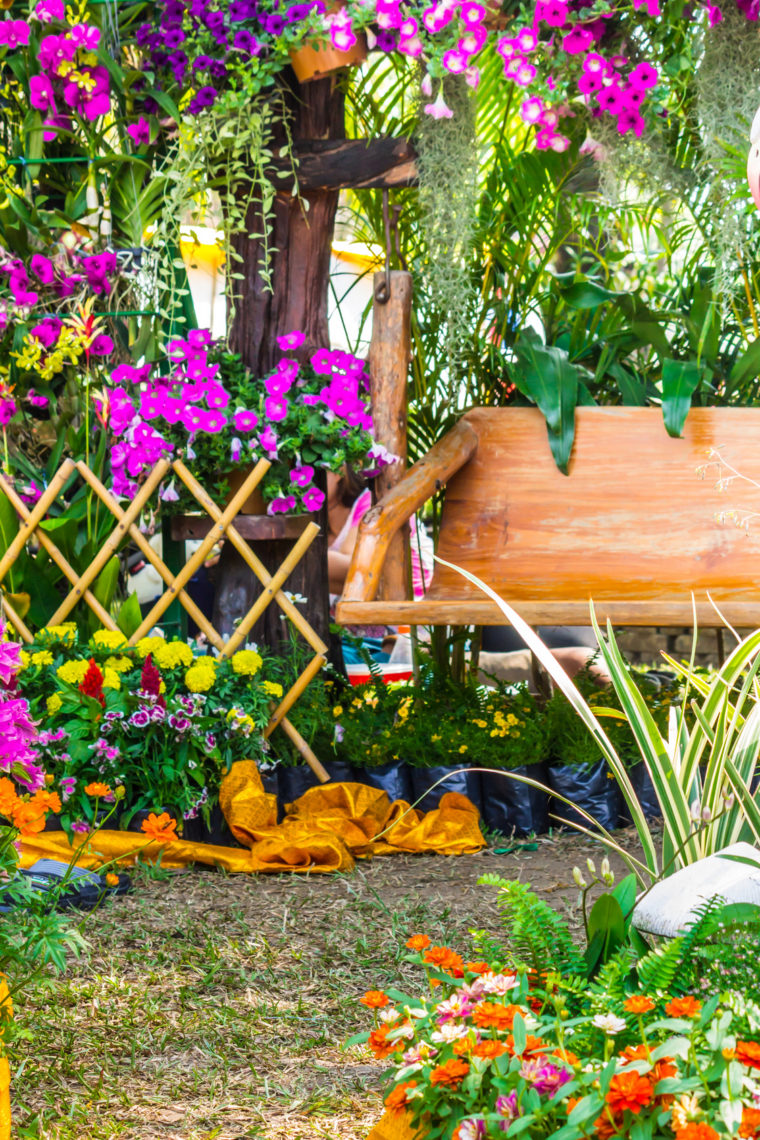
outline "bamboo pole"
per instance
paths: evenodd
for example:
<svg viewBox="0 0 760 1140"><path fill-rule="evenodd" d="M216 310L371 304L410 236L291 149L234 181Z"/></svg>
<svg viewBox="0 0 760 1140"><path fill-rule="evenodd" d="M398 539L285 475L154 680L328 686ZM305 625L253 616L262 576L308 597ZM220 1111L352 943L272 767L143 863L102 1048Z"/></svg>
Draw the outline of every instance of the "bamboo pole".
<svg viewBox="0 0 760 1140"><path fill-rule="evenodd" d="M309 663L296 680L275 710L264 730L263 734L267 739L303 693L310 682L317 674L327 661L323 656L317 655Z"/></svg>
<svg viewBox="0 0 760 1140"><path fill-rule="evenodd" d="M33 642L33 635L16 611L5 595L2 595L2 605L6 612L11 623L22 638L28 643Z"/></svg>
<svg viewBox="0 0 760 1140"><path fill-rule="evenodd" d="M308 745L289 720L285 716L280 723L282 727L305 761L310 767L321 783L329 782L329 774Z"/></svg>
<svg viewBox="0 0 760 1140"><path fill-rule="evenodd" d="M73 585L79 576L55 544L44 531L38 527L37 532L39 542L66 577ZM104 627L114 631L119 628L111 616L88 588L83 595L83 599L99 619ZM34 512L29 510L11 486L5 481L3 489L17 512L26 523L28 528L30 520L34 517ZM75 467L72 462L67 478ZM56 475L54 479L63 471L63 466ZM71 463L68 459L64 465Z"/></svg>
<svg viewBox="0 0 760 1140"><path fill-rule="evenodd" d="M276 595L321 529L316 523L310 522L293 548L245 616L239 623L222 651L222 656L228 656L236 650L238 646L244 642L246 635ZM248 563L252 571L255 569Z"/></svg>
<svg viewBox="0 0 760 1140"><path fill-rule="evenodd" d="M16 560L27 542L75 470L74 462L67 458L53 477L40 498L31 511L24 505L24 512L19 523L19 530L0 561L0 582ZM19 512L18 502L23 502L16 494L15 489L5 475L0 472L0 487L6 494L15 509Z"/></svg>
<svg viewBox="0 0 760 1140"><path fill-rule="evenodd" d="M133 636L138 640L150 630L172 602L175 596L205 561L214 545L222 538L241 507L270 466L269 460L261 458L224 510L215 521L215 525L209 532L196 551L186 563L167 590L156 602Z"/></svg>
<svg viewBox="0 0 760 1140"><path fill-rule="evenodd" d="M171 586L174 581L174 576L137 526L133 524L128 527L128 533L146 558L162 579L166 585ZM178 597L180 602L214 647L219 650L224 649L224 640L186 591L180 590ZM124 519L125 511L95 475L86 466L81 474L115 517ZM129 640L130 645L135 644L136 640L134 634Z"/></svg>
<svg viewBox="0 0 760 1140"><path fill-rule="evenodd" d="M67 596L50 619L48 624L55 625L61 622L79 601L83 592L98 575L111 557L117 554L119 547L127 535L131 526L169 469L171 464L165 459L161 459L154 467L125 512L121 511L115 516L116 526L85 571L80 576ZM84 473L91 471L84 462L80 461L76 465L77 471L91 487L92 485Z"/></svg>
<svg viewBox="0 0 760 1140"><path fill-rule="evenodd" d="M326 655L328 647L316 633L295 606L281 590L275 594L275 600L281 609L315 652ZM175 472L200 504L215 521L220 520L223 514L202 486L180 460L176 460L173 465ZM237 531L231 524L227 529L226 536L265 587L271 582L271 575Z"/></svg>

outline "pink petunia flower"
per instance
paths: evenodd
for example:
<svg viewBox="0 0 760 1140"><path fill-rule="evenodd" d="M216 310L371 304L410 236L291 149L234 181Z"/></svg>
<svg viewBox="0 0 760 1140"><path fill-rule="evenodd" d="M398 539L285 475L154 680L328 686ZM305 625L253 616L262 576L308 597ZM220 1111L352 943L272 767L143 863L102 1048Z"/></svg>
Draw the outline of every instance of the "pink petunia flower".
<svg viewBox="0 0 760 1140"><path fill-rule="evenodd" d="M277 396L271 395L266 398L264 402L264 410L266 415L269 420L275 423L280 422L286 418L289 410L289 402L282 396Z"/></svg>
<svg viewBox="0 0 760 1140"><path fill-rule="evenodd" d="M290 473L290 481L300 487L307 487L311 482L314 476L314 467L306 464L292 470Z"/></svg>
<svg viewBox="0 0 760 1140"><path fill-rule="evenodd" d="M279 348L284 352L294 350L300 347L305 342L305 335L299 331L295 330L277 337L277 343Z"/></svg>

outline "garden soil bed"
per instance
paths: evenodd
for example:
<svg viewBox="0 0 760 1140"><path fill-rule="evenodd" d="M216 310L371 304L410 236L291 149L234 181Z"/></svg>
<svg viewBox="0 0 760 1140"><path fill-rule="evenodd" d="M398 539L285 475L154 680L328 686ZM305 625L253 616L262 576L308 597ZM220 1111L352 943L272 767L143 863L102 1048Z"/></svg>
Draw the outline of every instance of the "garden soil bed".
<svg viewBox="0 0 760 1140"><path fill-rule="evenodd" d="M343 1040L369 1025L369 1014L356 1001L365 990L399 983L414 989L419 979L414 968L400 961L409 934L423 931L467 952L469 928L499 929L493 890L476 886L478 877L488 871L530 882L556 909L572 914L577 898L571 868L605 853L597 843L568 833L539 839L537 850L496 855L492 849L468 857L396 856L361 863L346 875L232 877L196 869L153 878L138 870L134 894L108 903L87 926L91 950L50 988L34 987L17 1004L17 1024L30 1035L13 1046L15 1136L60 1140L363 1140L381 1112L380 1075L384 1067L360 1048L341 1051ZM626 832L624 845L635 848L635 834Z"/></svg>

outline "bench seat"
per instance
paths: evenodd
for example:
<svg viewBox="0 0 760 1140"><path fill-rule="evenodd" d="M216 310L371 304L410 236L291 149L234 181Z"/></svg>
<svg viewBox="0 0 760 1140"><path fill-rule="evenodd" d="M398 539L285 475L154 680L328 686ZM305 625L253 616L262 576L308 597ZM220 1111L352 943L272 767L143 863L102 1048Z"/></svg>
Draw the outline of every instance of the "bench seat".
<svg viewBox="0 0 760 1140"><path fill-rule="evenodd" d="M760 482L760 408L692 408L681 439L668 437L658 408L584 407L576 408L576 430L568 477L558 470L551 455L543 415L534 408L477 408L470 411L363 519L336 618L343 624L427 624L436 625L505 624L503 613L485 595L455 571L437 563L426 598L416 601L376 599L384 558L392 535L441 487L446 487L437 554L483 579L532 624L588 624L591 599L599 619L627 625L692 625L694 595L699 626L723 624L707 593L733 626L760 626L760 517L745 529L719 517L736 507L760 511L760 491L739 480L720 490L714 452L742 474Z"/></svg>

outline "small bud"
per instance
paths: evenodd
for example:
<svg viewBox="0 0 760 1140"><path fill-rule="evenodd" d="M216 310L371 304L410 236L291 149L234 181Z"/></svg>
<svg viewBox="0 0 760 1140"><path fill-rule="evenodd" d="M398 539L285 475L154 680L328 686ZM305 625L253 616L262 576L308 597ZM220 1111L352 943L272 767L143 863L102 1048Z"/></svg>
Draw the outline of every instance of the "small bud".
<svg viewBox="0 0 760 1140"><path fill-rule="evenodd" d="M691 819L694 821L699 821L701 817L701 806L699 801L695 801L691 804L690 811Z"/></svg>
<svg viewBox="0 0 760 1140"><path fill-rule="evenodd" d="M44 779L45 784L49 786L53 784L55 779L54 775L50 773L46 773Z"/></svg>
<svg viewBox="0 0 760 1140"><path fill-rule="evenodd" d="M596 876L596 870L594 862L591 858L587 858L586 865L589 872L592 876Z"/></svg>
<svg viewBox="0 0 760 1140"><path fill-rule="evenodd" d="M710 822L712 818L712 814L711 810L707 807L702 809L701 816L701 820L706 823Z"/></svg>
<svg viewBox="0 0 760 1140"><path fill-rule="evenodd" d="M731 793L725 796L725 806L726 810L731 810L735 803L735 794Z"/></svg>
<svg viewBox="0 0 760 1140"><path fill-rule="evenodd" d="M114 790L114 799L117 801L123 799L126 793L124 785L117 785Z"/></svg>
<svg viewBox="0 0 760 1140"><path fill-rule="evenodd" d="M610 874L610 866L609 859L605 856L601 863L600 872L602 877L605 878Z"/></svg>
<svg viewBox="0 0 760 1140"><path fill-rule="evenodd" d="M574 881L579 888L584 889L588 886L582 875L580 868L576 866L573 870L572 874Z"/></svg>

